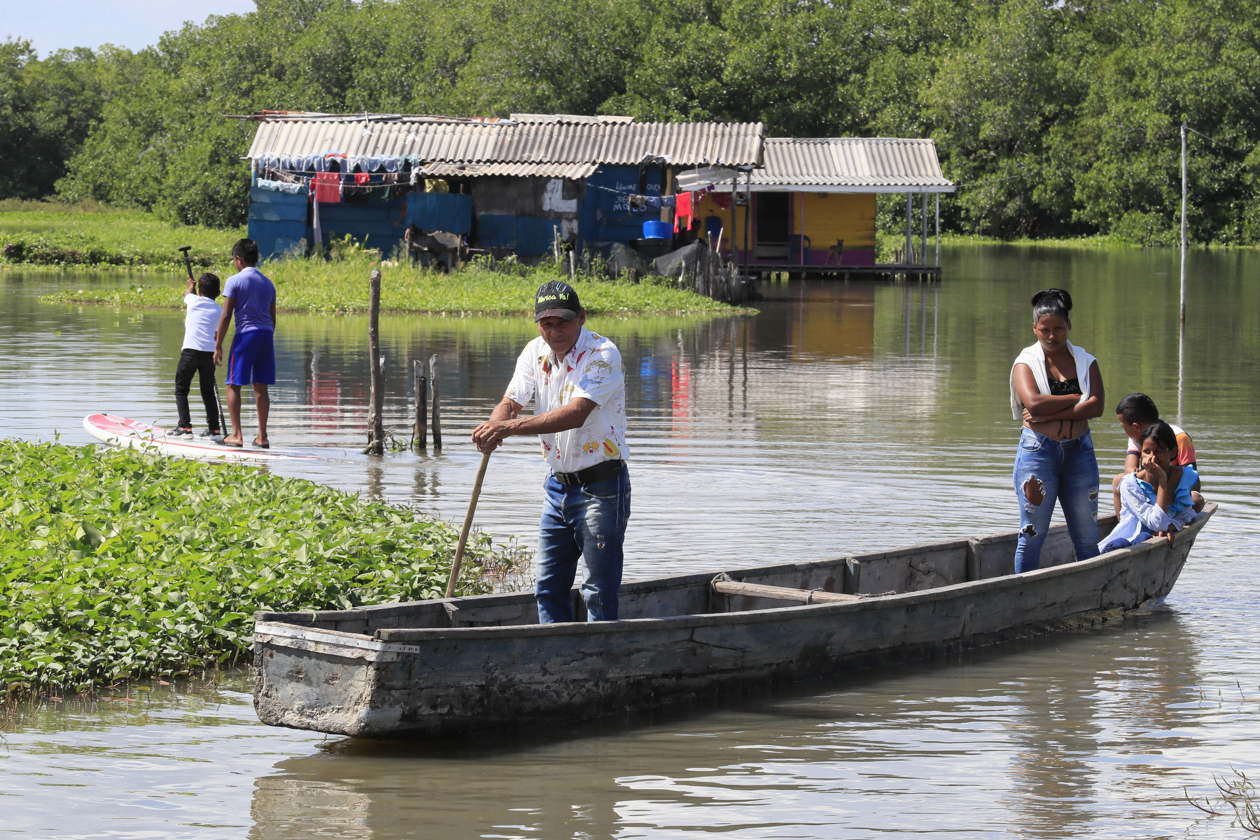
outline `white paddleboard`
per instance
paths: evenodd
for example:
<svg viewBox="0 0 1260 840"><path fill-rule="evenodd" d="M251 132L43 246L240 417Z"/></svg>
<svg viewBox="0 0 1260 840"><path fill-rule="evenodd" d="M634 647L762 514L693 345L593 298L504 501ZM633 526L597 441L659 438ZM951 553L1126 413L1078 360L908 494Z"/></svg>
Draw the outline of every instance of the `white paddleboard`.
<svg viewBox="0 0 1260 840"><path fill-rule="evenodd" d="M319 456L301 452L258 448L248 443L240 448L216 444L211 438L168 436L166 428L111 414L97 413L86 416L83 422L84 429L94 438L110 446L154 452L164 455L203 460L270 460L281 459L322 460Z"/></svg>

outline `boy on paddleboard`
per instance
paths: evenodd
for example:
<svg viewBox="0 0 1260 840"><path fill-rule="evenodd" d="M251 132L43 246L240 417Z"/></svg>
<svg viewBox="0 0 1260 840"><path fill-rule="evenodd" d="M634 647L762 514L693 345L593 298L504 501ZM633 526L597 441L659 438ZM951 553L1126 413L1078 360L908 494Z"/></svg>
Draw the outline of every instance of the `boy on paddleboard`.
<svg viewBox="0 0 1260 840"><path fill-rule="evenodd" d="M234 314L236 318L236 327L228 359L228 410L231 423L231 434L217 442L226 446L243 447L243 436L240 417L242 385L253 384L258 417L258 432L253 445L265 449L270 447L267 429L270 403L268 387L275 382L274 332L276 321L276 290L271 281L256 268L259 255L257 244L251 239L240 239L233 245L232 256L238 273L228 278L224 292L224 304L217 331L213 360L215 365L221 364L223 352L222 345Z"/></svg>
<svg viewBox="0 0 1260 840"><path fill-rule="evenodd" d="M179 417L176 429L168 433L171 437L191 437L193 433L188 397L193 376L198 374L201 396L206 410L207 426L201 437L216 437L220 435L220 418L217 403L214 361L215 333L222 311L215 299L220 294L220 279L214 274L205 272L195 284L190 269L184 300L186 306L185 333L175 379L175 395Z"/></svg>

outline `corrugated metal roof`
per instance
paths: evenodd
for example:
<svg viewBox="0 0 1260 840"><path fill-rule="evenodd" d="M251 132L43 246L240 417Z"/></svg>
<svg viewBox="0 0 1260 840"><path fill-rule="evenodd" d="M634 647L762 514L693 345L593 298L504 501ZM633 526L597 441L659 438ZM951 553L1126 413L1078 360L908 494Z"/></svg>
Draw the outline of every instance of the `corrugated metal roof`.
<svg viewBox="0 0 1260 840"><path fill-rule="evenodd" d="M667 156L675 166L695 166L719 163L736 166L755 166L761 163L764 126L760 123L638 123L619 118L570 118L563 115L520 115L520 120L490 121L392 115L263 114L253 117L260 123L248 155L252 158L275 155L310 155L334 150L351 156L416 156L422 163L477 164L637 165L646 154Z"/></svg>
<svg viewBox="0 0 1260 840"><path fill-rule="evenodd" d="M943 176L934 141L929 139L876 138L764 138L765 167L752 173L751 186L764 190L776 187L820 187L827 191L860 192L884 191L891 192L954 192L954 185Z"/></svg>
<svg viewBox="0 0 1260 840"><path fill-rule="evenodd" d="M549 163L527 164L500 163L478 164L446 163L438 162L424 167L423 175L429 177L539 177L578 180L587 178L597 170L597 164L553 164Z"/></svg>

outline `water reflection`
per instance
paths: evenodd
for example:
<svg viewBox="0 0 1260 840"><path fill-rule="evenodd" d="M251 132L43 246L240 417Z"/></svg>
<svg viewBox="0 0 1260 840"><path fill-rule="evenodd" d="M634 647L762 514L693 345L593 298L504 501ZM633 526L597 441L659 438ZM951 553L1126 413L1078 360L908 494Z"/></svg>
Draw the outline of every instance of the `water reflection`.
<svg viewBox="0 0 1260 840"><path fill-rule="evenodd" d="M255 838L290 838L335 826L343 837L405 837L419 820L435 836L551 837L655 837L737 831L740 836L861 837L877 831L912 831L930 824L936 832L1039 838L1105 835L1096 829L1113 809L1137 810L1145 837L1184 826L1184 820L1144 805L1131 786L1165 798L1186 776L1167 753L1196 747L1185 703L1198 679L1194 635L1168 610L1132 618L1118 626L1021 643L906 667L853 674L843 679L722 703L713 708L670 711L641 720L596 722L567 729L440 745L399 745L333 741L315 755L282 760L257 786L252 805ZM994 809L958 808L958 798L994 799ZM981 779L986 790L968 793L968 783ZM1127 781L1116 773L1131 765L1134 772Z"/></svg>
<svg viewBox="0 0 1260 840"><path fill-rule="evenodd" d="M631 578L810 558L1010 529L1015 516L1009 477L1018 428L1009 417L1006 381L1014 354L1032 341L1027 301L1039 287L1066 286L1075 297L1074 338L1100 358L1111 397L1142 389L1170 413L1178 402L1199 450L1207 494L1224 506L1196 547L1167 608L1114 627L1026 642L668 714L440 749L348 744L256 724L244 682L208 693L164 688L145 698L92 707L53 702L7 721L0 770L7 830L63 835L298 836L671 836L725 831L743 836L868 837L878 833L1053 837L1232 836L1182 803L1181 785L1200 789L1231 762L1255 766L1260 660L1254 641L1260 548L1260 436L1255 423L1260 377L1260 254L1193 253L1185 344L1177 323L1176 256L1157 251L1058 251L985 247L946 249L946 280L939 284L767 283L760 315L698 322L672 318L592 319L592 326L614 337L626 359L636 503L627 546ZM362 457L367 399L366 319L285 316L279 338L280 375L272 405L276 441L335 456L312 465L277 463L272 470L415 505L459 522L480 459L466 437L503 393L517 354L535 329L528 319L383 317L387 426L406 440L414 417L411 362L440 357L444 450ZM171 382L182 336L181 314L41 305L35 299L48 288L126 282L128 277L0 274L0 428L7 434L88 443L78 424L88 411L108 409L151 421L174 416ZM544 469L535 444L516 438L492 459L475 524L532 545ZM1106 416L1093 428L1102 471L1120 469L1124 440Z"/></svg>

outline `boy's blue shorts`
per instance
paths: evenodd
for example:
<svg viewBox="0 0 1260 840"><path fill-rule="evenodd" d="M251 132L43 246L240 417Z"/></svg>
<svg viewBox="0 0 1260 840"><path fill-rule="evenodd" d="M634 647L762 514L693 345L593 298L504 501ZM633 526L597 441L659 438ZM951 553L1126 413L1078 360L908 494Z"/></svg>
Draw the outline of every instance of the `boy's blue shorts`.
<svg viewBox="0 0 1260 840"><path fill-rule="evenodd" d="M234 335L228 358L228 368L227 383L231 385L245 385L254 383L271 385L275 383L275 362L273 338L274 332L265 330L252 330Z"/></svg>

